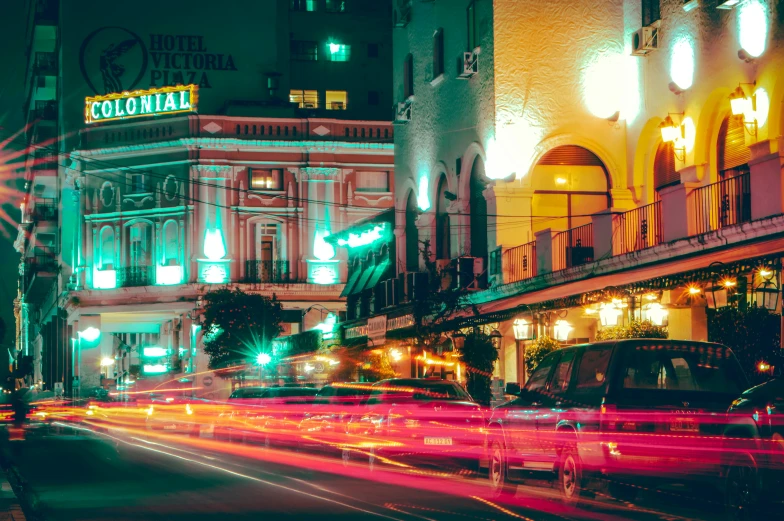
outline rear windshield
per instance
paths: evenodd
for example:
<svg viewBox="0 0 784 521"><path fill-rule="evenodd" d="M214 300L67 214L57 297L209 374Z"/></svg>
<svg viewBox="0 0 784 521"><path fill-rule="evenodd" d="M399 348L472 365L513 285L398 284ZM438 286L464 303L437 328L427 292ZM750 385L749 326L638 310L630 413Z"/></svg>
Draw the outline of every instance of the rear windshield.
<svg viewBox="0 0 784 521"><path fill-rule="evenodd" d="M230 395L230 399L243 398L260 398L264 397L267 392L267 389L237 389Z"/></svg>
<svg viewBox="0 0 784 521"><path fill-rule="evenodd" d="M690 345L665 345L636 346L627 350L621 374L624 389L638 389L680 391L696 391L739 395L746 387L741 368L731 351L720 346Z"/></svg>

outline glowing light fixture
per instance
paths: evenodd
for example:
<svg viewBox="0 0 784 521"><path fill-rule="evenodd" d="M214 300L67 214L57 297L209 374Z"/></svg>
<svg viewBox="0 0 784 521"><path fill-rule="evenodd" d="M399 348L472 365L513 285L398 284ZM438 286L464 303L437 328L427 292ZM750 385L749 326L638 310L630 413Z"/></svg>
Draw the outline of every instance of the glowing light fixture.
<svg viewBox="0 0 784 521"><path fill-rule="evenodd" d="M695 68L695 55L693 45L689 39L683 38L677 40L672 49L670 65L670 76L674 83L682 90L689 89L693 84Z"/></svg>
<svg viewBox="0 0 784 521"><path fill-rule="evenodd" d="M152 347L144 347L142 351L144 357L163 357L168 355L168 349L161 347L154 346Z"/></svg>
<svg viewBox="0 0 784 521"><path fill-rule="evenodd" d="M325 238L330 235L329 229L320 230L318 223L314 235L314 239L313 254L315 258L321 261L327 261L333 259L335 255L335 251L332 245L325 241Z"/></svg>
<svg viewBox="0 0 784 521"><path fill-rule="evenodd" d="M315 368L316 367L308 363L307 362L304 366L304 371L310 373L308 372L312 372Z"/></svg>
<svg viewBox="0 0 784 521"><path fill-rule="evenodd" d="M117 287L117 274L115 270L102 270L94 269L93 272L92 285L94 289L113 289Z"/></svg>
<svg viewBox="0 0 784 521"><path fill-rule="evenodd" d="M328 313L324 321L316 325L313 329L318 330L322 332L322 339L332 339L337 325L337 316L333 313Z"/></svg>
<svg viewBox="0 0 784 521"><path fill-rule="evenodd" d="M114 358L106 357L105 357L100 360L100 366L102 367L106 367L114 365L115 361Z"/></svg>
<svg viewBox="0 0 784 521"><path fill-rule="evenodd" d="M214 228L216 229L209 229L205 232L204 245L204 254L207 259L215 261L223 258L226 254L226 249L224 240L220 229Z"/></svg>
<svg viewBox="0 0 784 521"><path fill-rule="evenodd" d="M688 293L691 295L698 295L701 293L701 289L699 287L692 285L688 287Z"/></svg>
<svg viewBox="0 0 784 521"><path fill-rule="evenodd" d="M263 367L271 362L271 357L268 353L262 352L257 355L257 356L256 360L257 364Z"/></svg>
<svg viewBox="0 0 784 521"><path fill-rule="evenodd" d="M528 340L533 339L533 328L531 323L524 318L516 318L513 323L513 331L515 339L519 341Z"/></svg>
<svg viewBox="0 0 784 521"><path fill-rule="evenodd" d="M330 52L333 54L340 52L342 45L334 42L331 42L328 44Z"/></svg>
<svg viewBox="0 0 784 521"><path fill-rule="evenodd" d="M766 267L758 270L754 286L754 290L755 302L758 307L764 308L770 310L775 310L778 303L778 298L780 290L775 271Z"/></svg>
<svg viewBox="0 0 784 521"><path fill-rule="evenodd" d="M402 354L399 349L393 348L389 350L389 357L395 362L399 362L402 358Z"/></svg>
<svg viewBox="0 0 784 521"><path fill-rule="evenodd" d="M176 285L182 282L183 271L181 266L160 266L159 264L156 268L156 285Z"/></svg>
<svg viewBox="0 0 784 521"><path fill-rule="evenodd" d="M730 103L732 115L742 119L747 132L752 136L757 136L758 128L766 123L770 107L770 100L766 91L762 88L757 89L747 95L746 88L753 89L755 84L741 84L730 94Z"/></svg>
<svg viewBox="0 0 784 521"><path fill-rule="evenodd" d="M226 282L228 279L227 273L225 267L219 264L208 264L202 271L202 280L207 283L218 284Z"/></svg>
<svg viewBox="0 0 784 521"><path fill-rule="evenodd" d="M562 177L557 177L555 180L556 184L559 185L566 185L568 180Z"/></svg>
<svg viewBox="0 0 784 521"><path fill-rule="evenodd" d="M89 327L84 330L78 332L79 337L83 340L89 342L93 342L99 339L101 333L99 329L93 327Z"/></svg>
<svg viewBox="0 0 784 521"><path fill-rule="evenodd" d="M555 337L559 342L564 342L568 340L569 335L574 328L567 321L563 320L557 320L555 323L553 328Z"/></svg>
<svg viewBox="0 0 784 521"><path fill-rule="evenodd" d="M374 224L373 227L362 231L348 233L348 236L344 238L342 237L337 240L337 244L340 246L346 246L350 248L360 247L369 245L376 241L388 239L387 227L387 223Z"/></svg>
<svg viewBox="0 0 784 521"><path fill-rule="evenodd" d="M760 0L748 0L739 6L738 21L738 27L739 39L741 47L747 54L753 58L757 58L765 52L768 35L768 17L766 7Z"/></svg>
<svg viewBox="0 0 784 521"><path fill-rule="evenodd" d="M654 326L664 326L668 325L668 310L659 303L653 302L643 306L643 320L649 320Z"/></svg>
<svg viewBox="0 0 784 521"><path fill-rule="evenodd" d="M670 113L659 126L662 138L664 142L673 144L673 152L677 160L684 162L686 155L688 139L687 138L687 120L691 122L690 118L684 119L681 124L676 124L671 115L681 116L681 119L684 114Z"/></svg>
<svg viewBox="0 0 784 521"><path fill-rule="evenodd" d="M599 311L599 315L602 326L608 327L617 326L619 318L623 312L615 303L611 302L612 303L601 303Z"/></svg>
<svg viewBox="0 0 784 521"><path fill-rule="evenodd" d="M144 374L158 374L167 372L168 368L166 364L146 364L142 367Z"/></svg>
<svg viewBox="0 0 784 521"><path fill-rule="evenodd" d="M429 180L427 174L422 174L419 179L417 199L417 205L421 211L425 211L430 210L431 204L428 192L429 188Z"/></svg>

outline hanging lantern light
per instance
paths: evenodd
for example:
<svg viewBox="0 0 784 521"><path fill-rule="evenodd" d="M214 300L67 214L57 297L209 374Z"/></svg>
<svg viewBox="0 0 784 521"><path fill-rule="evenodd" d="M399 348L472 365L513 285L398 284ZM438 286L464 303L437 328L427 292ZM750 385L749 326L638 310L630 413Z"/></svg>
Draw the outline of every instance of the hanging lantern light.
<svg viewBox="0 0 784 521"><path fill-rule="evenodd" d="M497 350L500 349L503 336L497 329L494 329L489 335L489 337L493 345Z"/></svg>
<svg viewBox="0 0 784 521"><path fill-rule="evenodd" d="M754 292L756 306L770 310L776 310L778 303L778 298L780 290L775 270L766 267L759 269L755 277L757 286Z"/></svg>
<svg viewBox="0 0 784 521"><path fill-rule="evenodd" d="M567 342L569 335L574 328L567 321L563 320L557 320L554 325L554 334L557 341L562 342Z"/></svg>
<svg viewBox="0 0 784 521"><path fill-rule="evenodd" d="M650 321L654 326L666 327L668 324L668 310L659 303L653 302L644 305L642 309L642 317L644 321Z"/></svg>
<svg viewBox="0 0 784 521"><path fill-rule="evenodd" d="M533 339L533 328L531 323L524 318L516 318L513 323L513 331L515 339L519 341L529 340Z"/></svg>
<svg viewBox="0 0 784 521"><path fill-rule="evenodd" d="M708 307L712 309L720 309L728 306L730 303L729 295L734 293L737 283L735 279L726 278L713 285L705 292L705 296Z"/></svg>

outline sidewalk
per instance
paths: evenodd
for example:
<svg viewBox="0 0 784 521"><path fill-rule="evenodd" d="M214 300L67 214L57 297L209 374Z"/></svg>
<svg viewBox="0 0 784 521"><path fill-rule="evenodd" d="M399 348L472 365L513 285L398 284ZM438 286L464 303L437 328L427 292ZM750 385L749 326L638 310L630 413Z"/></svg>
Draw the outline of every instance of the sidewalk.
<svg viewBox="0 0 784 521"><path fill-rule="evenodd" d="M0 521L27 521L20 504L14 493L4 470L0 469Z"/></svg>

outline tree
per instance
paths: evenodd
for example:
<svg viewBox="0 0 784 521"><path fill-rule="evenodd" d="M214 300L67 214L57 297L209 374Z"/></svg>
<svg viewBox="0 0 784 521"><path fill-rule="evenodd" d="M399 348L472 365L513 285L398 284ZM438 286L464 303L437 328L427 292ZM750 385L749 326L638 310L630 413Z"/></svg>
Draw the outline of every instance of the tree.
<svg viewBox="0 0 784 521"><path fill-rule="evenodd" d="M730 347L738 359L744 371L752 384L757 384L766 380L767 376L758 370L759 363L764 362L779 371L784 367L784 358L781 353L780 338L781 316L770 312L766 309L754 306L743 309L730 307L714 311L709 309L708 322L708 339L712 342L716 342Z"/></svg>
<svg viewBox="0 0 784 521"><path fill-rule="evenodd" d="M498 352L489 336L475 329L471 334L467 336L463 345L459 350L462 360L466 364L467 382L467 390L478 403L489 405L492 399L491 382L494 365L498 358Z"/></svg>
<svg viewBox="0 0 784 521"><path fill-rule="evenodd" d="M664 339L668 338L667 328L653 325L650 321L631 321L628 326L619 326L605 327L598 331L596 336L596 340L610 340L621 339L644 338Z"/></svg>
<svg viewBox="0 0 784 521"><path fill-rule="evenodd" d="M534 341L532 345L526 347L525 352L525 362L527 373L530 375L547 355L560 348L559 342L548 336L543 336Z"/></svg>
<svg viewBox="0 0 784 521"><path fill-rule="evenodd" d="M255 362L256 356L261 352L271 353L270 341L281 333L282 309L275 296L271 298L260 295L246 293L237 288L233 290L221 289L207 293L204 297L205 304L203 325L204 337L204 351L209 357L209 369L222 369L244 364L249 361Z"/></svg>

